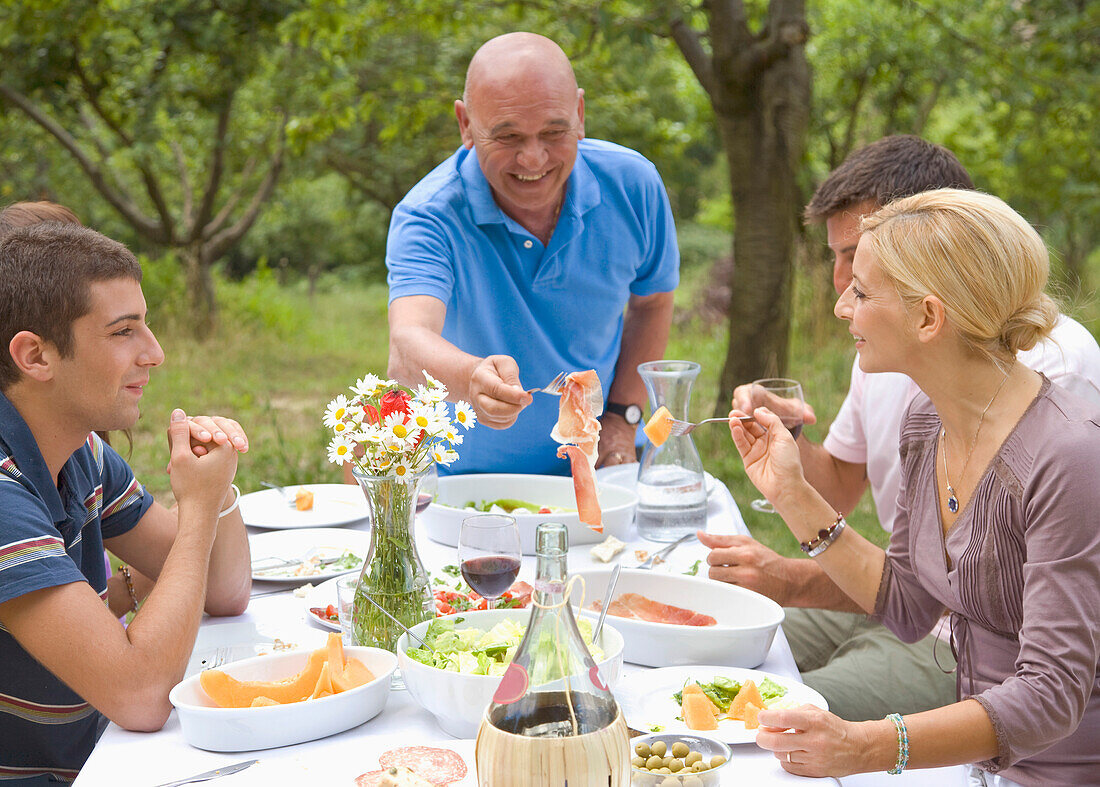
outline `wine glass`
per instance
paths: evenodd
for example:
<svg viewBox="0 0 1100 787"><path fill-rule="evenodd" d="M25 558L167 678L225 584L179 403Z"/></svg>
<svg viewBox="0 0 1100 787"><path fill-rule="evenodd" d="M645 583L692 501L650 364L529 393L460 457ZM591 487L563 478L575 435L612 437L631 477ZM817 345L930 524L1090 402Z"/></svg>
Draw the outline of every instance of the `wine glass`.
<svg viewBox="0 0 1100 787"><path fill-rule="evenodd" d="M418 515L424 512L428 506L434 499L438 491L439 476L436 463L432 462L421 482L417 499L415 512Z"/></svg>
<svg viewBox="0 0 1100 787"><path fill-rule="evenodd" d="M486 600L488 609L495 609L495 602L514 582L521 566L521 553L518 527L514 516L500 514L485 514L466 517L461 526L458 549L459 562L462 575L468 585Z"/></svg>
<svg viewBox="0 0 1100 787"><path fill-rule="evenodd" d="M767 378L755 380L751 385L752 410L763 405L780 417L781 422L791 433L796 440L802 431L804 412L804 399L801 385L798 381L786 378ZM751 501L750 505L753 510L764 513L775 513L775 507L767 500L762 498Z"/></svg>

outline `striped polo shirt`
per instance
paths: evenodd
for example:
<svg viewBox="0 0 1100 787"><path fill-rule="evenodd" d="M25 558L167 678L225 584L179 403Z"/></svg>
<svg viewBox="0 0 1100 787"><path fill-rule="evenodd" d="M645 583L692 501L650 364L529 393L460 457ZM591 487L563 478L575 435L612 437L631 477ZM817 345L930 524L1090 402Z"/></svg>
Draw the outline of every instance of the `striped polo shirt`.
<svg viewBox="0 0 1100 787"><path fill-rule="evenodd" d="M106 571L103 556L103 539L123 534L136 525L152 503L152 498L135 478L125 461L93 433L62 467L59 485L55 485L29 427L8 399L0 393L0 603L36 590L76 582L87 582L106 601ZM0 622L0 783L14 780L21 784L71 783L94 746L99 713L28 654Z"/></svg>

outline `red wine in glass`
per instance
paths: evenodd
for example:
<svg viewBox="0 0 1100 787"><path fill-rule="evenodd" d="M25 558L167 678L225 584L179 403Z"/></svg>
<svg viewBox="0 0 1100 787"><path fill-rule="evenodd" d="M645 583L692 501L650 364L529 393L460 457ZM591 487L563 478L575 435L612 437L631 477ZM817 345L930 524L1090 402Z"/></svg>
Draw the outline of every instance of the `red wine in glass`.
<svg viewBox="0 0 1100 787"><path fill-rule="evenodd" d="M417 515L424 512L432 500L432 495L427 493L421 492L418 496L415 510Z"/></svg>
<svg viewBox="0 0 1100 787"><path fill-rule="evenodd" d="M460 568L463 577L469 586L486 599L497 599L514 584L521 565L520 558L504 555L490 555L468 559L462 562Z"/></svg>
<svg viewBox="0 0 1100 787"><path fill-rule="evenodd" d="M467 584L487 600L487 609L494 609L495 601L514 583L521 564L521 551L518 528L514 516L499 514L480 514L467 517L463 520L459 535L458 560L461 572Z"/></svg>

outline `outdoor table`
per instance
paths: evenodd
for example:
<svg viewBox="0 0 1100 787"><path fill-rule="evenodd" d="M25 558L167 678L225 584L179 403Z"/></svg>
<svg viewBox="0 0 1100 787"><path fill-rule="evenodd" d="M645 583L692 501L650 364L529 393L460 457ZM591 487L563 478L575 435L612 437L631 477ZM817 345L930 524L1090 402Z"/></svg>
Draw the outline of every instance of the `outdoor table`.
<svg viewBox="0 0 1100 787"><path fill-rule="evenodd" d="M258 764L224 779L225 787L322 784L353 785L355 776L378 768L378 756L389 749L411 745L441 746L457 751L471 768L461 785L476 785L473 739L452 739L436 725L434 717L416 703L406 690L393 690L382 713L361 726L327 738L286 747L249 752L219 753L195 749L185 742L175 710L161 730L153 733L129 732L112 723L106 729L76 781L76 787L106 784L155 785L249 759L259 759ZM241 631L262 631L303 647L320 647L328 634L306 620L305 601L288 591L299 583L283 583L284 592L263 596L280 583L254 583L252 600L244 614L233 618L204 618L198 638L203 648L240 643ZM723 784L776 785L806 783L840 784L850 787L883 783L893 786L963 784L959 769L910 772L899 777L871 774L840 779L807 780L784 772L773 755L750 744L734 745L733 757ZM729 490L719 482L708 498L707 532L749 534ZM764 662L758 669L798 679L799 674L781 628ZM695 540L678 547L656 571L682 572L702 557L699 574L705 576L706 548ZM417 548L429 572L457 562L457 548L435 543L417 531ZM608 566L591 558L590 545L578 545L569 549L569 571ZM634 566L633 549L659 550L661 544L643 541L633 534L621 558L624 566ZM519 578L529 580L534 576L535 556L524 556ZM623 676L648 668L625 663ZM348 526L354 529L369 530L368 522ZM588 591L598 595L603 588Z"/></svg>

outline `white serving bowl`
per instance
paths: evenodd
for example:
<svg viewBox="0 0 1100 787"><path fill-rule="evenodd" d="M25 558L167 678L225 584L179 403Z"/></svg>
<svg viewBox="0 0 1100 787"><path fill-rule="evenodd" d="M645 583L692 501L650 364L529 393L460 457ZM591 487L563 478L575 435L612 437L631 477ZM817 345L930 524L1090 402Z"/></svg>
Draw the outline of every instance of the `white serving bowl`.
<svg viewBox="0 0 1100 787"><path fill-rule="evenodd" d="M171 690L169 698L177 710L185 739L191 746L212 751L245 751L272 748L318 739L358 726L381 712L389 695L391 678L396 666L396 658L393 653L373 647L346 646L344 651L347 658L357 658L376 676L374 680L356 688L327 697L282 705L251 708L222 708L217 706L201 687L198 674L184 680ZM306 665L311 650L297 650L278 654L254 657L226 664L220 669L238 680L281 680L300 672Z"/></svg>
<svg viewBox="0 0 1100 787"><path fill-rule="evenodd" d="M651 622L608 615L607 619L620 631L625 640L624 659L632 663L656 667L702 664L710 664L753 668L764 662L777 630L785 617L782 607L767 597L741 587L713 580L651 570L624 569L620 574L614 594L617 599L622 593L637 593L657 602L685 608L714 617L718 623L713 626L692 626ZM579 572L589 590L585 598L586 607L601 594L609 581L610 569ZM598 612L585 608L581 613L587 617L598 617Z"/></svg>
<svg viewBox="0 0 1100 787"><path fill-rule="evenodd" d="M402 634L396 645L398 663L408 691L419 704L434 715L439 726L450 735L457 738L475 738L483 716L500 682L500 677L463 674L431 667L414 660L406 654L410 641L408 634ZM598 663L601 675L611 688L619 678L623 661L623 636L607 621L599 637L606 657ZM504 619L510 619L525 626L530 616L530 609L503 609L461 613L455 617L463 618L458 628L477 628L485 632ZM431 621L427 621L410 628L415 635L423 637Z"/></svg>
<svg viewBox="0 0 1100 787"><path fill-rule="evenodd" d="M579 521L572 477L563 476L509 474L470 474L440 477L436 498L419 517L425 531L433 541L457 547L462 520L476 513L463 508L469 502L479 503L484 500L515 499L547 506L567 507L573 511L545 514L514 513L519 528L522 554L535 555L535 528L542 522L559 522L567 526L569 545L600 543L610 534L626 542L638 499L636 493L626 488L597 481L597 493L602 511L603 533L598 533Z"/></svg>

